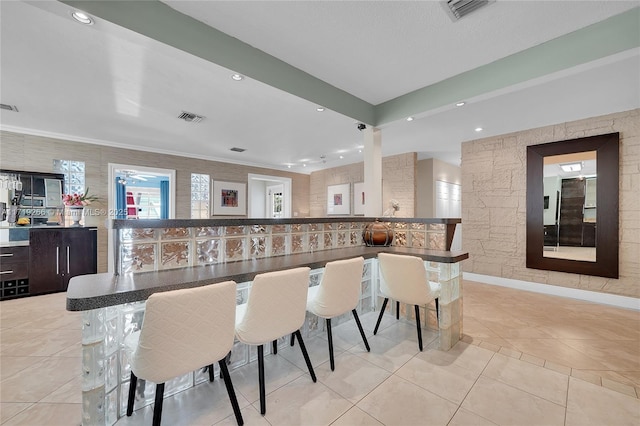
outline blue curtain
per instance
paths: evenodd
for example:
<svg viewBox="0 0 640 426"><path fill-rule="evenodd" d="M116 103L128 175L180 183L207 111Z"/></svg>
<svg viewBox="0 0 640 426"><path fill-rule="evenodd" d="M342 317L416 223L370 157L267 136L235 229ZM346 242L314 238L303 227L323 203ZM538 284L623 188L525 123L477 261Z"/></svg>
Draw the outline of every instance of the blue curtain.
<svg viewBox="0 0 640 426"><path fill-rule="evenodd" d="M115 189L116 213L115 215L116 219L126 219L126 186L120 183L119 184L120 177L115 177Z"/></svg>
<svg viewBox="0 0 640 426"><path fill-rule="evenodd" d="M161 208L161 219L169 219L169 181L161 181L160 184Z"/></svg>

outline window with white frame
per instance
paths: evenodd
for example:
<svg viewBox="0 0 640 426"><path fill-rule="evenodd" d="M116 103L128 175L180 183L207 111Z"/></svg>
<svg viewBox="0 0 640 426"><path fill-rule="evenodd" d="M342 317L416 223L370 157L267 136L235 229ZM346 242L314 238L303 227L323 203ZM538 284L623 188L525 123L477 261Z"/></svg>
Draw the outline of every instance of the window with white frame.
<svg viewBox="0 0 640 426"><path fill-rule="evenodd" d="M191 173L191 218L196 219L205 219L210 217L210 176L207 174L201 174Z"/></svg>

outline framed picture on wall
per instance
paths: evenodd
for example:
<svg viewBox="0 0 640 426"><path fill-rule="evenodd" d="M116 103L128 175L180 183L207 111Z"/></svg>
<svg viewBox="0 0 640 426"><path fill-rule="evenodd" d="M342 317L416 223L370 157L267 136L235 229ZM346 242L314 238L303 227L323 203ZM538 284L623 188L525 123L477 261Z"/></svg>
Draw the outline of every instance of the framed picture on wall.
<svg viewBox="0 0 640 426"><path fill-rule="evenodd" d="M339 185L330 185L327 189L327 215L350 215L350 184L341 184Z"/></svg>
<svg viewBox="0 0 640 426"><path fill-rule="evenodd" d="M213 196L212 200L213 210L213 215L246 215L246 183L215 181L213 183Z"/></svg>
<svg viewBox="0 0 640 426"><path fill-rule="evenodd" d="M353 209L354 215L364 215L365 211L364 207L365 205L365 201L364 182L357 182L359 183L354 183L353 188L354 196Z"/></svg>

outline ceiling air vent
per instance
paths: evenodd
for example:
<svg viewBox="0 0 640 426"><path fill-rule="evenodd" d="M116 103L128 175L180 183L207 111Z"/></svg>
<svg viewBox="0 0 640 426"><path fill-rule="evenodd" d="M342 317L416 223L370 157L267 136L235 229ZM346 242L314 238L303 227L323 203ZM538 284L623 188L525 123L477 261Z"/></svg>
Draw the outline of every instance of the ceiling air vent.
<svg viewBox="0 0 640 426"><path fill-rule="evenodd" d="M13 111L15 112L19 112L17 107L15 105L1 104L0 105L0 109L5 110Z"/></svg>
<svg viewBox="0 0 640 426"><path fill-rule="evenodd" d="M234 152L238 152L240 153L246 151L246 149L235 147L231 148L230 150Z"/></svg>
<svg viewBox="0 0 640 426"><path fill-rule="evenodd" d="M452 20L454 22L478 9L491 3L495 2L495 0L448 0L441 3Z"/></svg>
<svg viewBox="0 0 640 426"><path fill-rule="evenodd" d="M178 117L178 118L183 120L187 122L196 123L200 122L206 117L189 112L183 111L182 112Z"/></svg>

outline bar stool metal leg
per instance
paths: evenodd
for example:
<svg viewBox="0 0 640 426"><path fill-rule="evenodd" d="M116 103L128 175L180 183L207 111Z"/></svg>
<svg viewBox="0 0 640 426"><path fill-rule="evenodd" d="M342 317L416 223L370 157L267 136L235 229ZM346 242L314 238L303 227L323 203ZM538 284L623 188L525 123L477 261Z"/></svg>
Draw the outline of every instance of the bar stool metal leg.
<svg viewBox="0 0 640 426"><path fill-rule="evenodd" d="M235 392L231 381L227 366L224 359L219 361L218 360L220 371L222 376L224 373L226 387L233 409L236 420L238 425L240 426L244 425L242 416L240 410Z"/></svg>
<svg viewBox="0 0 640 426"><path fill-rule="evenodd" d="M366 348L368 352L370 352L370 348L363 329L358 316L356 309L353 309L352 312L362 338Z"/></svg>
<svg viewBox="0 0 640 426"><path fill-rule="evenodd" d="M314 383L317 381L315 373L312 366L305 346L300 332L299 330L298 330L294 332L296 337L297 337L299 343L306 363L311 376L312 380Z"/></svg>
<svg viewBox="0 0 640 426"><path fill-rule="evenodd" d="M400 302L398 301L396 301L396 319L399 320L400 306Z"/></svg>
<svg viewBox="0 0 640 426"><path fill-rule="evenodd" d="M223 359L219 361L224 363L226 368L223 370L221 367L220 372L220 379L225 380L225 374L229 375L228 374L228 365L230 365L231 361L231 351L229 351L229 352Z"/></svg>
<svg viewBox="0 0 640 426"><path fill-rule="evenodd" d="M277 344L277 340L274 340L272 343L272 354L277 354L277 348L278 350Z"/></svg>
<svg viewBox="0 0 640 426"><path fill-rule="evenodd" d="M130 375L130 381L128 399L127 409L126 413L127 417L132 415L135 398L135 394L137 383L137 378L133 372L133 370Z"/></svg>
<svg viewBox="0 0 640 426"><path fill-rule="evenodd" d="M161 422L162 411L163 401L164 388L165 384L161 383L156 385L155 399L153 416L152 425L155 426L160 426Z"/></svg>
<svg viewBox="0 0 640 426"><path fill-rule="evenodd" d="M330 361L330 366L332 371L336 370L335 369L334 357L333 348L332 334L331 325L331 320L330 318L326 318L326 323L328 338L329 349Z"/></svg>
<svg viewBox="0 0 640 426"><path fill-rule="evenodd" d="M378 318L377 321L376 325L374 329L374 335L377 333L381 320L385 310L386 306L388 302L389 298L385 298Z"/></svg>
<svg viewBox="0 0 640 426"><path fill-rule="evenodd" d="M265 389L264 366L264 352L263 345L258 345L258 365L259 381L260 403L260 411L263 416L266 412L266 393Z"/></svg>
<svg viewBox="0 0 640 426"><path fill-rule="evenodd" d="M420 351L423 351L423 346L421 330L420 319L419 306L415 304L415 311L417 330L419 347Z"/></svg>

